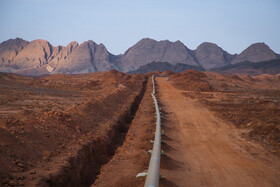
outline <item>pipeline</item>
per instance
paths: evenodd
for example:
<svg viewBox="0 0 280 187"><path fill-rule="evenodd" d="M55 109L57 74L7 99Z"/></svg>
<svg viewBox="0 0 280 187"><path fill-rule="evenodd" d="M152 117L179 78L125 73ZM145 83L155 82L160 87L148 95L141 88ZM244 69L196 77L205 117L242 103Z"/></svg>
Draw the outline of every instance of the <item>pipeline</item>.
<svg viewBox="0 0 280 187"><path fill-rule="evenodd" d="M149 166L145 183L145 187L157 187L159 183L160 171L159 173L160 168L160 164L161 146L161 118L158 103L155 94L155 78L154 74L152 78L153 86L153 93L151 94L154 100L155 107L156 113L156 129L154 143L152 153L150 160Z"/></svg>

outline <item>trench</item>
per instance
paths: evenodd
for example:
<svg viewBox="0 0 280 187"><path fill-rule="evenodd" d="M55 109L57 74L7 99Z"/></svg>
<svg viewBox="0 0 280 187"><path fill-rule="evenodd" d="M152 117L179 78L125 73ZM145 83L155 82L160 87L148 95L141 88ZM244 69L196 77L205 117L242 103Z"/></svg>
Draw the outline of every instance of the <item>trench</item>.
<svg viewBox="0 0 280 187"><path fill-rule="evenodd" d="M121 114L115 124L112 124L112 128L107 132L106 136L98 137L91 142L83 146L79 151L76 157L70 159L68 166L63 167L58 174L52 175L47 178L49 179L43 179L39 182L37 186L51 186L56 187L67 186L72 187L76 186L87 187L92 185L95 181L100 172L101 167L110 161L118 147L122 146L131 123L134 118L146 91L148 78L145 79L142 84L142 88L138 95L136 95L134 100L125 112Z"/></svg>

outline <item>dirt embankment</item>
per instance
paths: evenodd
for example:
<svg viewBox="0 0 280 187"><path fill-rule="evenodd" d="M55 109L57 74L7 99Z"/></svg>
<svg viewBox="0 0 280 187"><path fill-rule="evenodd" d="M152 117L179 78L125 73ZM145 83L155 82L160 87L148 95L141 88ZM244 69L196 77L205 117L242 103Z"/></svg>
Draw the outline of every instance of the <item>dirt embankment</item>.
<svg viewBox="0 0 280 187"><path fill-rule="evenodd" d="M147 89L141 103L139 108L131 124L124 142L122 146L117 149L116 153L112 159L105 165L101 168L101 172L94 184L91 186L105 186L103 187L112 186L144 186L145 178L135 178L138 173L146 171L149 163L150 155L147 151L151 149L153 145L150 141L154 139L155 124L155 119L154 114L155 112L153 102L151 95L152 89L152 83L150 78L147 85Z"/></svg>
<svg viewBox="0 0 280 187"><path fill-rule="evenodd" d="M0 80L1 108L0 143L0 184L4 186L22 185L29 186L37 185L44 186L50 185L55 186L89 186L95 179L102 164L106 163L114 153L118 146L122 144L126 133L145 91L146 79L141 75L128 75L115 71L104 73L96 73L84 75L55 75L47 77L34 79L11 75L1 75Z"/></svg>
<svg viewBox="0 0 280 187"><path fill-rule="evenodd" d="M244 136L256 141L260 142L272 152L276 154L280 155L280 128L279 123L280 119L279 115L280 111L280 75L262 75L258 76L238 75L226 75L210 72L183 72L188 75L184 75L176 74L170 77L170 80L174 82L174 86L182 90L188 90L184 94L188 97L197 99L203 102L210 109L214 111L216 115L225 120L230 122L239 128L249 129L249 133L244 135ZM203 84L207 85L212 89L198 90L201 80L196 78L192 78L191 83L181 83L184 78L187 82L189 80L184 77L194 77L193 74L200 74Z"/></svg>
<svg viewBox="0 0 280 187"><path fill-rule="evenodd" d="M190 91L211 91L212 89L209 83L208 83L206 74L202 72L200 72L193 70L187 70L181 73L177 73L170 76L169 80L173 81L174 82L174 86L177 88Z"/></svg>

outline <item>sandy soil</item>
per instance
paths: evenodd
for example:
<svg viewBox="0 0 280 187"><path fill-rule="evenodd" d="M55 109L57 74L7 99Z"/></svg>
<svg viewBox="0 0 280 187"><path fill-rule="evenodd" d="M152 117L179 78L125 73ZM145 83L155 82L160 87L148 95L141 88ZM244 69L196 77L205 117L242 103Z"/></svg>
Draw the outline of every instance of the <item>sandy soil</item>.
<svg viewBox="0 0 280 187"><path fill-rule="evenodd" d="M171 81L167 81L166 78L157 78L156 80L159 87L159 99L164 111L163 129L165 129L165 134L163 138L165 141L165 156L163 156L161 164L161 174L166 178L161 181L161 186L278 186L280 182L280 162L279 157L271 154L259 145L240 137L247 130L238 129L234 126L229 124L218 118L204 105L196 99L184 96L183 91L177 89L172 86Z"/></svg>
<svg viewBox="0 0 280 187"><path fill-rule="evenodd" d="M189 70L181 73L174 74L169 77L169 80L173 82L173 86L181 90L185 90L184 94L186 97L198 100L206 106L209 110L214 111L215 115L238 128L246 129L250 132L242 134L247 138L261 144L272 153L280 156L280 114L280 75L271 75L265 74L257 76L239 75L227 75L211 72L198 72L193 70Z"/></svg>

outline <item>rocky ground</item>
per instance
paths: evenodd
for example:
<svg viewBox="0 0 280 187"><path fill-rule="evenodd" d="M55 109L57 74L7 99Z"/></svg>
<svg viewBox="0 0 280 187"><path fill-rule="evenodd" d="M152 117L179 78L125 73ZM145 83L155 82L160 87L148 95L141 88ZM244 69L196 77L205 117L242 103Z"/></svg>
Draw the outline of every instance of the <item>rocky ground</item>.
<svg viewBox="0 0 280 187"><path fill-rule="evenodd" d="M115 150L123 141L127 130L145 90L145 77L141 75L128 75L115 71L82 75L64 75L60 74L41 78L28 78L14 75L4 74L0 75L0 107L0 165L0 186L32 186L37 185L44 186L48 185L57 186L89 186L95 179L101 165L107 162L109 158L113 155Z"/></svg>
<svg viewBox="0 0 280 187"><path fill-rule="evenodd" d="M0 74L0 186L143 186L146 178L136 178L137 174L148 169L150 155L147 151L151 149L155 126L154 109L151 93L152 87L150 78L152 74L163 75L168 77L156 78L158 97L163 114L163 127L164 131L162 148L165 154L161 157L161 173L165 178L160 180L160 186L183 186L187 184L191 186L203 186L216 185L227 186L251 184L275 185L279 184L280 152L279 148L280 76L276 75L246 76L225 75L209 72L198 72L191 70L175 74L169 71L163 73L155 72L144 75L139 74L129 75L115 71L95 73L80 75L66 75L60 74L37 78L29 78L8 74Z"/></svg>
<svg viewBox="0 0 280 187"><path fill-rule="evenodd" d="M201 73L203 72L188 71L187 73L175 74L169 78L174 81L174 86L182 90L187 90L189 91L184 93L186 97L197 99L204 103L209 109L215 111L215 115L223 119L241 129L248 129L249 133L244 133L244 136L250 139L261 143L272 152L280 156L280 135L279 131L280 119L280 75L271 75L265 74L257 76L239 75L226 75L210 72Z"/></svg>

